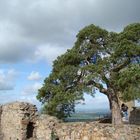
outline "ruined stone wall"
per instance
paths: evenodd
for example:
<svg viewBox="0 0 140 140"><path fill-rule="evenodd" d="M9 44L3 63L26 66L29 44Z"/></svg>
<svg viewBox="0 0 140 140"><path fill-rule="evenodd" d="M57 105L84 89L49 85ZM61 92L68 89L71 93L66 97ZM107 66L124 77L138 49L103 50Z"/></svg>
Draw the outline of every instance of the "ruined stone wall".
<svg viewBox="0 0 140 140"><path fill-rule="evenodd" d="M139 124L140 126L140 108L134 107L132 111L130 113L130 118L129 119L131 124L137 124L138 125Z"/></svg>
<svg viewBox="0 0 140 140"><path fill-rule="evenodd" d="M39 116L39 117L36 123L36 129L37 127L36 132L36 136L37 140L51 140L51 135L54 130L55 133L55 130L59 127L58 125L60 121L56 118L48 115L43 115ZM61 122L60 125L61 127Z"/></svg>
<svg viewBox="0 0 140 140"><path fill-rule="evenodd" d="M0 140L2 139L2 135L1 128L1 120L2 110L2 106L0 104Z"/></svg>
<svg viewBox="0 0 140 140"><path fill-rule="evenodd" d="M1 111L2 109L1 118L1 134L3 138L3 140L26 140L26 139L31 137L35 137L35 134L33 132L35 121L36 123L37 110L35 106L28 103L20 102L17 102L13 103L7 104L3 106L2 105Z"/></svg>
<svg viewBox="0 0 140 140"><path fill-rule="evenodd" d="M103 124L95 122L91 122L87 123L86 122L68 123L58 123L51 121L52 125L50 126L46 125L44 120L39 120L40 122L39 127L37 127L37 132L36 136L37 140L140 140L140 126L128 125L119 126L115 127L113 125L109 124ZM53 128L51 127L54 126Z"/></svg>
<svg viewBox="0 0 140 140"><path fill-rule="evenodd" d="M128 124L120 126L114 127L113 125L109 124L104 124L96 122L84 122L68 123L64 123L54 117L46 115L42 115L38 116L36 107L35 106L28 103L18 102L14 102L16 103L7 104L1 107L0 108L0 140L140 140L140 125L132 125Z"/></svg>

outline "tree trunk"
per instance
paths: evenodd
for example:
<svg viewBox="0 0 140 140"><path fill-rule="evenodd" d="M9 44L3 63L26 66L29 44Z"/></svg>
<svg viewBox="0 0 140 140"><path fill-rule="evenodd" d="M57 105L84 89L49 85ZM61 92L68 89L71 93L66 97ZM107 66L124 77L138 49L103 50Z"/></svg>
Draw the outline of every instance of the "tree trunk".
<svg viewBox="0 0 140 140"><path fill-rule="evenodd" d="M107 93L107 95L109 101L109 105L111 111L112 109L112 101L109 95Z"/></svg>
<svg viewBox="0 0 140 140"><path fill-rule="evenodd" d="M112 119L112 124L117 125L123 124L122 123L121 111L120 107L118 97L114 95L113 97L112 95L110 102L111 100L110 106L111 104Z"/></svg>

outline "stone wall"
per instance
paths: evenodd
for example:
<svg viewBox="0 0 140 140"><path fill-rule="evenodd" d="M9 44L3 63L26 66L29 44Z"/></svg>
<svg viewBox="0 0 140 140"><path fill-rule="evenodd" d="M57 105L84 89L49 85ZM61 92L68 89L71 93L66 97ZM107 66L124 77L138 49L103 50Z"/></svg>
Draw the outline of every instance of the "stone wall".
<svg viewBox="0 0 140 140"><path fill-rule="evenodd" d="M35 133L34 132L37 115L37 108L33 105L28 103L20 102L14 102L16 103L7 104L3 106L2 105L1 112L2 110L1 117L1 134L3 138L3 140L24 140L33 137L35 137Z"/></svg>
<svg viewBox="0 0 140 140"><path fill-rule="evenodd" d="M140 108L134 107L133 108L133 109L130 113L130 118L129 119L131 124L135 124L140 125Z"/></svg>
<svg viewBox="0 0 140 140"><path fill-rule="evenodd" d="M67 123L58 123L52 122L53 125L54 123L54 127L50 129L48 125L44 123L39 124L43 126L39 127L36 128L38 129L37 132L38 132L36 136L37 136L37 140L140 140L140 126L130 125L126 125L114 127L113 125L109 124L103 124L96 122L92 122L86 123L88 122Z"/></svg>
<svg viewBox="0 0 140 140"><path fill-rule="evenodd" d="M61 140L140 140L140 126L126 125L115 127L110 124L103 124L92 122L94 123L89 122L91 123L77 123L59 124L56 128L56 133L60 139ZM49 140L48 138L47 140Z"/></svg>
<svg viewBox="0 0 140 140"><path fill-rule="evenodd" d="M0 106L0 140L2 139L2 135L1 128L1 120L2 110L2 106Z"/></svg>
<svg viewBox="0 0 140 140"><path fill-rule="evenodd" d="M40 116L39 117L36 123L36 129L37 127L36 132L36 136L37 140L50 140L51 138L52 132L56 132L56 127L59 128L58 125L59 123L61 127L61 123L58 122L60 121L56 118L51 116L46 115L42 115Z"/></svg>
<svg viewBox="0 0 140 140"><path fill-rule="evenodd" d="M140 125L133 125L127 124L120 126L116 127L110 124L104 124L96 122L84 122L64 123L54 117L46 115L42 115L38 116L36 107L33 105L28 103L18 102L14 102L16 103L7 104L3 106L0 107L0 140L140 140Z"/></svg>

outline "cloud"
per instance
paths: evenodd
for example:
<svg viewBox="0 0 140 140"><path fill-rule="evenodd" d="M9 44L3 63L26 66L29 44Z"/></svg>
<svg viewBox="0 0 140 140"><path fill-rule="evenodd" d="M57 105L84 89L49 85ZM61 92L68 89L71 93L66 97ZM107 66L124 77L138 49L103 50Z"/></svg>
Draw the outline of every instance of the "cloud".
<svg viewBox="0 0 140 140"><path fill-rule="evenodd" d="M26 95L21 95L21 94L14 92L16 91L11 91L10 93L5 91L5 92L0 93L0 104L3 104L11 102L19 101L33 103L31 104L37 105L38 109L42 108L41 107L41 104L36 98L34 95L35 94L28 95L24 96ZM11 95L12 93L12 97Z"/></svg>
<svg viewBox="0 0 140 140"><path fill-rule="evenodd" d="M64 51L65 53L67 49L65 46L64 48L56 45L44 44L46 45L40 46L36 49L35 54L36 58L38 58L38 60L45 60L49 63L51 64L57 57L58 56L64 53Z"/></svg>
<svg viewBox="0 0 140 140"><path fill-rule="evenodd" d="M140 21L140 7L139 9L140 1L138 0L114 0L116 1L108 0L107 1L101 0L61 0L61 2L58 0L29 0L16 0L8 1L10 0L0 1L0 59L0 63L16 63L20 61L36 60L41 60L40 58L44 59L51 63L54 58L58 55L62 54L67 48L71 48L75 40L76 35L80 29L89 24L93 23L102 27L110 30L119 31L127 24ZM52 52L54 49L54 54L50 56L48 52L49 48ZM42 50L48 51L43 53ZM59 50L56 54L55 50ZM35 56L36 52L38 57Z"/></svg>
<svg viewBox="0 0 140 140"><path fill-rule="evenodd" d="M28 77L27 78L28 80L32 80L35 81L41 80L42 77L39 73L39 72L32 71Z"/></svg>
<svg viewBox="0 0 140 140"><path fill-rule="evenodd" d="M109 102L106 96L100 93L99 92L96 96L95 94L95 97L93 97L89 95L86 94L84 95L85 101L81 102L81 104L78 104L76 107L77 110L87 110L87 111L95 109L109 109Z"/></svg>
<svg viewBox="0 0 140 140"><path fill-rule="evenodd" d="M27 96L20 96L20 99L19 97L18 101L27 102L31 103L37 106L38 110L41 108L41 104L36 98L34 95L29 95Z"/></svg>
<svg viewBox="0 0 140 140"><path fill-rule="evenodd" d="M28 95L35 94L33 95L37 94L38 90L38 89L42 87L42 84L38 82L35 83L31 85L29 85L25 87L24 88L22 92L22 95Z"/></svg>
<svg viewBox="0 0 140 140"><path fill-rule="evenodd" d="M17 72L13 69L8 70L8 71L1 69L0 70L0 90L13 90L15 86L15 79L17 75Z"/></svg>

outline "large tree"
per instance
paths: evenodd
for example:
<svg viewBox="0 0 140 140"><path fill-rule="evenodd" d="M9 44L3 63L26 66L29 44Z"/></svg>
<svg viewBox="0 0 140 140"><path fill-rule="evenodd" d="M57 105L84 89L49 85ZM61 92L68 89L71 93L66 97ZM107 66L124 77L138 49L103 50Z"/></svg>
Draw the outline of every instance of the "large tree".
<svg viewBox="0 0 140 140"><path fill-rule="evenodd" d="M60 118L66 117L70 115L74 111L75 103L79 100L83 99L84 92L93 95L97 92L95 91L98 90L103 94L106 95L109 101L110 107L112 114L112 124L121 124L121 113L120 109L119 98L121 97L122 100L134 100L140 98L140 26L139 22L134 24L131 24L124 28L123 32L117 33L113 32L109 32L99 27L92 24L86 27L79 32L77 36L77 40L74 45L72 49L69 50L64 54L60 56L55 60L53 64L53 68L51 74L44 81L44 83L37 96L37 97L44 105L45 110L48 114L56 116Z"/></svg>

